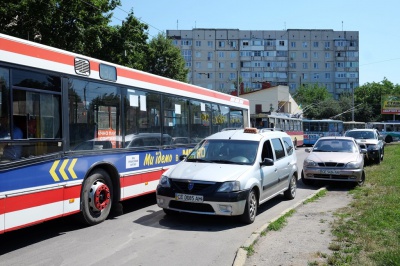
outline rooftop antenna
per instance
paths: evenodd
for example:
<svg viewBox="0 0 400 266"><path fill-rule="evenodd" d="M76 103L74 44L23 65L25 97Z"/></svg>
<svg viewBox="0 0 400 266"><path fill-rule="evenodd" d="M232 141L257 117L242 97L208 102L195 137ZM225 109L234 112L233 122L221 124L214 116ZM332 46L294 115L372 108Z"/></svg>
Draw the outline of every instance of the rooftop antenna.
<svg viewBox="0 0 400 266"><path fill-rule="evenodd" d="M179 27L178 26L178 19L177 22L177 31Z"/></svg>

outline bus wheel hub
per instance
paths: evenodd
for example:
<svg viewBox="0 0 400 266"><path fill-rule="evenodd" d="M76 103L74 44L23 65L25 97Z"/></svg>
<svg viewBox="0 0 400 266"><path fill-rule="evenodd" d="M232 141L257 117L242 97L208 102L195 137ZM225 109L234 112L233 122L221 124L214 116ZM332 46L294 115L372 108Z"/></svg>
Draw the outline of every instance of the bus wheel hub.
<svg viewBox="0 0 400 266"><path fill-rule="evenodd" d="M90 193L89 195L90 205L94 210L101 211L105 208L110 204L110 191L107 185L101 182L97 181L91 186Z"/></svg>

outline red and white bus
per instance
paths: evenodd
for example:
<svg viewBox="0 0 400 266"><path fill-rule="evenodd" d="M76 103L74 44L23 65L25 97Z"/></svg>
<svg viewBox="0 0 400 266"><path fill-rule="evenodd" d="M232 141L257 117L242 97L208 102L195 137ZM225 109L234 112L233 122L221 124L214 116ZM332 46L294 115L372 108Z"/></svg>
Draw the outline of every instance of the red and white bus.
<svg viewBox="0 0 400 266"><path fill-rule="evenodd" d="M263 128L272 128L284 130L287 134L291 136L292 140L297 147L302 146L304 137L303 126L302 118L297 117L291 114L286 113L282 113L270 112L272 113L267 113L251 114L250 117L252 126L260 129Z"/></svg>
<svg viewBox="0 0 400 266"><path fill-rule="evenodd" d="M0 223L0 234L55 218L77 213L81 213L83 220L90 225L98 224L107 218L112 207L120 201L154 192L161 174L179 161L180 155L187 154L199 140L224 128L233 127L248 127L250 123L248 100L169 79L28 41L0 34Z"/></svg>

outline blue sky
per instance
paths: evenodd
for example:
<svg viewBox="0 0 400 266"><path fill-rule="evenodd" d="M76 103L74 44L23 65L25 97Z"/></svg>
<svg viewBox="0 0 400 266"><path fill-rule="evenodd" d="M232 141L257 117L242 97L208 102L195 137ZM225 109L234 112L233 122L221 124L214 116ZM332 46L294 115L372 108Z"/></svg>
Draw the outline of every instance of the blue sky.
<svg viewBox="0 0 400 266"><path fill-rule="evenodd" d="M400 84L400 1L394 0L373 1L369 0L305 0L301 1L297 0L276 1L260 0L243 1L229 0L205 0L199 1L167 0L121 0L122 5L114 11L114 24L121 24L122 20L126 18L128 12L133 9L134 15L144 23L148 24L150 39L159 33L171 29L190 30L194 28L218 28L246 30L274 30L297 29L331 29L337 31L359 31L360 45L360 61L360 85L370 82L381 82L385 77L395 84Z"/></svg>

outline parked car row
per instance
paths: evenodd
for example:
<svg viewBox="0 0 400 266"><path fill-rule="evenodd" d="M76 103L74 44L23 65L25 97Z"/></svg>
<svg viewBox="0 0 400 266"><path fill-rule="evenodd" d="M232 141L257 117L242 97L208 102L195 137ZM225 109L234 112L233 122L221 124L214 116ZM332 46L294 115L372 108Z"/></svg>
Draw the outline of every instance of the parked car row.
<svg viewBox="0 0 400 266"><path fill-rule="evenodd" d="M294 143L288 134L280 130L247 128L245 129L227 129L206 138L197 144L190 154L181 156L181 162L168 170L161 176L156 191L157 204L168 215L175 215L182 212L210 215L239 216L244 223L252 223L255 219L259 205L282 193L287 199L293 199L296 195L298 175L297 162ZM306 185L312 185L316 180L327 181L342 181L349 182L355 185L362 185L365 180L364 161L372 161L378 163L384 159L384 143L378 131L373 129L348 130L344 136L321 137L311 148L304 149L309 154L304 161L300 179Z"/></svg>
<svg viewBox="0 0 400 266"><path fill-rule="evenodd" d="M301 177L304 184L309 185L313 184L316 180L331 181L349 181L361 186L365 180L364 162L380 164L384 157L384 144L383 137L377 129L353 129L345 132L344 137L323 137L317 140L312 148L308 148L304 151L310 153L304 162Z"/></svg>

